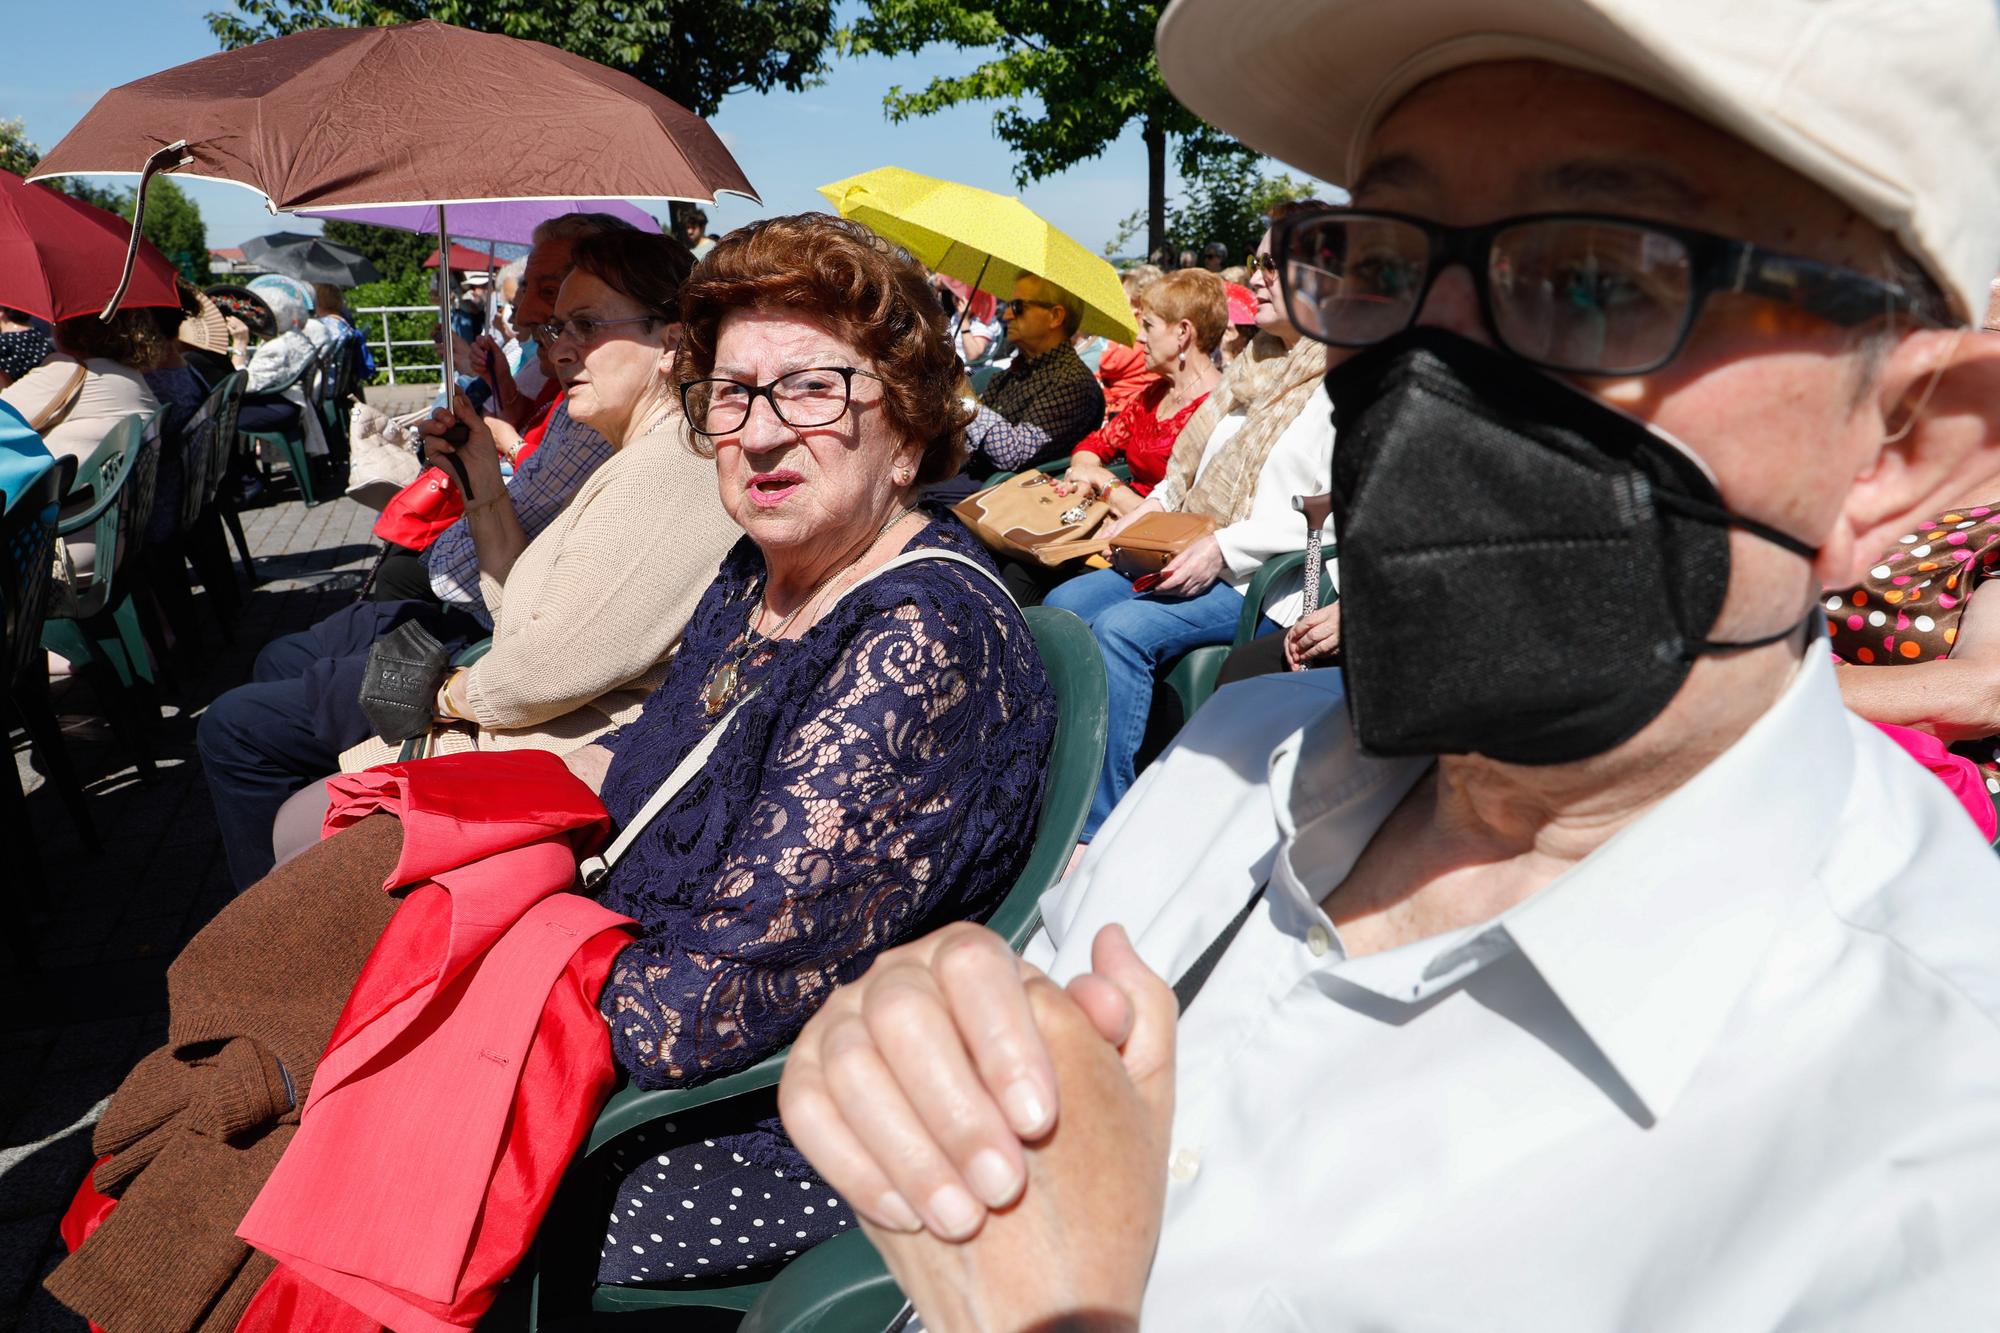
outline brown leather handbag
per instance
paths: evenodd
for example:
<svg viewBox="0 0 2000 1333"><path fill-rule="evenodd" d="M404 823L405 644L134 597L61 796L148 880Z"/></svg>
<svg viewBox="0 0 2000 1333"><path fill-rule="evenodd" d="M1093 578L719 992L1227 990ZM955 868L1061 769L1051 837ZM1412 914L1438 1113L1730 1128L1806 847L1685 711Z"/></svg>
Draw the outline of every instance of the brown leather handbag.
<svg viewBox="0 0 2000 1333"><path fill-rule="evenodd" d="M1103 543L1092 536L1111 516L1108 503L1080 489L1064 496L1056 492L1051 475L1031 470L969 496L952 510L993 551L1052 567L1100 549Z"/></svg>
<svg viewBox="0 0 2000 1333"><path fill-rule="evenodd" d="M1144 515L1111 540L1111 564L1120 574L1132 579L1159 572L1178 555L1195 542L1217 530L1215 520L1207 515L1179 512L1161 512Z"/></svg>

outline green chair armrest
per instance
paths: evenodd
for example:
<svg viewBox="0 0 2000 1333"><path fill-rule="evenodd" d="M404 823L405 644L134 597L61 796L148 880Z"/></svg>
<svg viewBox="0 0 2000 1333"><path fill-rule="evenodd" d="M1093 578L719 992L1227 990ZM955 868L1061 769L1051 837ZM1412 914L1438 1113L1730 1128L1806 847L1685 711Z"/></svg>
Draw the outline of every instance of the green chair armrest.
<svg viewBox="0 0 2000 1333"><path fill-rule="evenodd" d="M871 1333L883 1333L905 1304L905 1297L867 1237L859 1230L839 1235L805 1252L771 1281L740 1323L737 1333Z"/></svg>
<svg viewBox="0 0 2000 1333"><path fill-rule="evenodd" d="M454 668L470 667L483 658L492 649L494 639L490 636L469 644L453 659L452 664Z"/></svg>
<svg viewBox="0 0 2000 1333"><path fill-rule="evenodd" d="M1262 614L1262 607L1270 589L1278 579L1297 572L1304 567L1304 552L1287 552L1265 561L1252 577L1244 592L1244 601L1233 640L1233 646L1241 646L1250 642L1256 637L1258 624Z"/></svg>
<svg viewBox="0 0 2000 1333"><path fill-rule="evenodd" d="M584 1150L592 1155L619 1136L653 1122L700 1107L777 1085L789 1052L789 1046L756 1065L692 1087L647 1090L628 1085L613 1094L593 1126Z"/></svg>

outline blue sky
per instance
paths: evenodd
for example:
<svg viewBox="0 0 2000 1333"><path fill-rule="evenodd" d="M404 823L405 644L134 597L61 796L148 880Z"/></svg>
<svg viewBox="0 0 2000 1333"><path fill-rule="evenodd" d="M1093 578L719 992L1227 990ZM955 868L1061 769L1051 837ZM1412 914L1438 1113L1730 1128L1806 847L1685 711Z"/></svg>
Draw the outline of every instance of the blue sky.
<svg viewBox="0 0 2000 1333"><path fill-rule="evenodd" d="M992 133L993 104L965 107L892 126L882 111L882 97L891 86L918 87L937 75L962 72L977 62L970 54L937 48L918 57L838 60L822 86L799 93L737 94L726 100L713 123L763 197L765 207L728 196L709 210L712 230L720 231L764 215L825 207L814 186L860 171L891 164L1013 194L1012 154ZM8 74L0 83L0 118L23 119L29 138L48 151L104 91L119 84L213 53L218 48L202 17L229 0L72 0L71 4L9 4ZM1135 127L1097 159L1019 191L1025 202L1095 252L1113 238L1122 219L1145 205L1145 154ZM211 247L225 247L275 229L316 230L316 224L270 216L257 195L225 185L192 180L184 185L204 213ZM1126 248L1143 248L1143 235Z"/></svg>

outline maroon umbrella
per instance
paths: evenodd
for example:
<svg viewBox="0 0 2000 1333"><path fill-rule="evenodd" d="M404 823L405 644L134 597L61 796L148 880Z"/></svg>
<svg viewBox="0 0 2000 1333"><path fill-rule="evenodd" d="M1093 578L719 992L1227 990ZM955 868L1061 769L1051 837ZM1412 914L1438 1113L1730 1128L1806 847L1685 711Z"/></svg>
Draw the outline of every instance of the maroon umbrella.
<svg viewBox="0 0 2000 1333"><path fill-rule="evenodd" d="M41 185L29 184L10 172L0 171L0 304L54 322L102 310L118 281L133 229L125 219ZM123 304L139 307L179 307L174 266L149 242L141 241L135 273Z"/></svg>

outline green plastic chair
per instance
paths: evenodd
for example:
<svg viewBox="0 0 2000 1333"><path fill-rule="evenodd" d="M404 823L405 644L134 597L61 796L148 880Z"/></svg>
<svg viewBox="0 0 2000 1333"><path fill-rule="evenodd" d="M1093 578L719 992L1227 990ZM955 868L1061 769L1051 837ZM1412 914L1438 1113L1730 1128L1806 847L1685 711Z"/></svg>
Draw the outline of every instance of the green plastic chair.
<svg viewBox="0 0 2000 1333"><path fill-rule="evenodd" d="M344 337L328 344L319 351L320 379L315 399L327 437L330 453L337 461L345 458L351 418L351 403L358 384L359 360L353 340Z"/></svg>
<svg viewBox="0 0 2000 1333"><path fill-rule="evenodd" d="M312 507L318 502L313 486L309 457L307 453L304 411L318 411L320 377L320 356L316 354L307 359L293 379L259 392L263 394L281 393L294 387L302 389L306 405L295 423L281 430L247 431L241 433L248 439L268 444L284 457L307 507Z"/></svg>
<svg viewBox="0 0 2000 1333"><path fill-rule="evenodd" d="M1190 650L1169 667L1161 678L1164 688L1174 694L1185 721L1215 692L1217 678L1229 653L1256 638L1266 596L1278 579L1301 570L1306 556L1301 552L1292 552L1270 559L1261 566L1245 590L1244 604L1232 640L1228 645L1207 645ZM1338 599L1331 577L1323 571L1320 583L1320 607ZM1333 557L1328 547L1327 558Z"/></svg>
<svg viewBox="0 0 2000 1333"><path fill-rule="evenodd" d="M740 1333L886 1333L906 1303L905 1296L865 1234L857 1229L837 1236L803 1254L768 1283L737 1329Z"/></svg>
<svg viewBox="0 0 2000 1333"><path fill-rule="evenodd" d="M154 684L153 668L130 591L152 500L160 446L155 414L130 416L117 423L80 467L70 493L72 499L89 497L84 510L59 519L57 535L68 538L89 532L95 547L92 571L52 601L42 632L42 646L67 658L96 682L120 736L134 753L142 773L154 769L143 736L149 707L157 718L157 703L143 694Z"/></svg>
<svg viewBox="0 0 2000 1333"><path fill-rule="evenodd" d="M747 1094L766 1092L778 1083L788 1052L782 1050L760 1064L695 1087L648 1091L626 1086L613 1095L572 1164L544 1222L532 1257L529 1330L561 1327L586 1309L603 1315L688 1306L745 1312L766 1288L768 1280L701 1286L644 1287L596 1285L595 1274L603 1228L603 1209L592 1193L598 1174L593 1165L618 1138L651 1124ZM1048 780L1027 865L987 924L1019 952L1040 924L1040 897L1062 878L1082 830L1102 764L1108 733L1108 686L1102 659L1086 624L1069 612L1036 606L1024 612L1057 700L1057 729L1048 763Z"/></svg>

